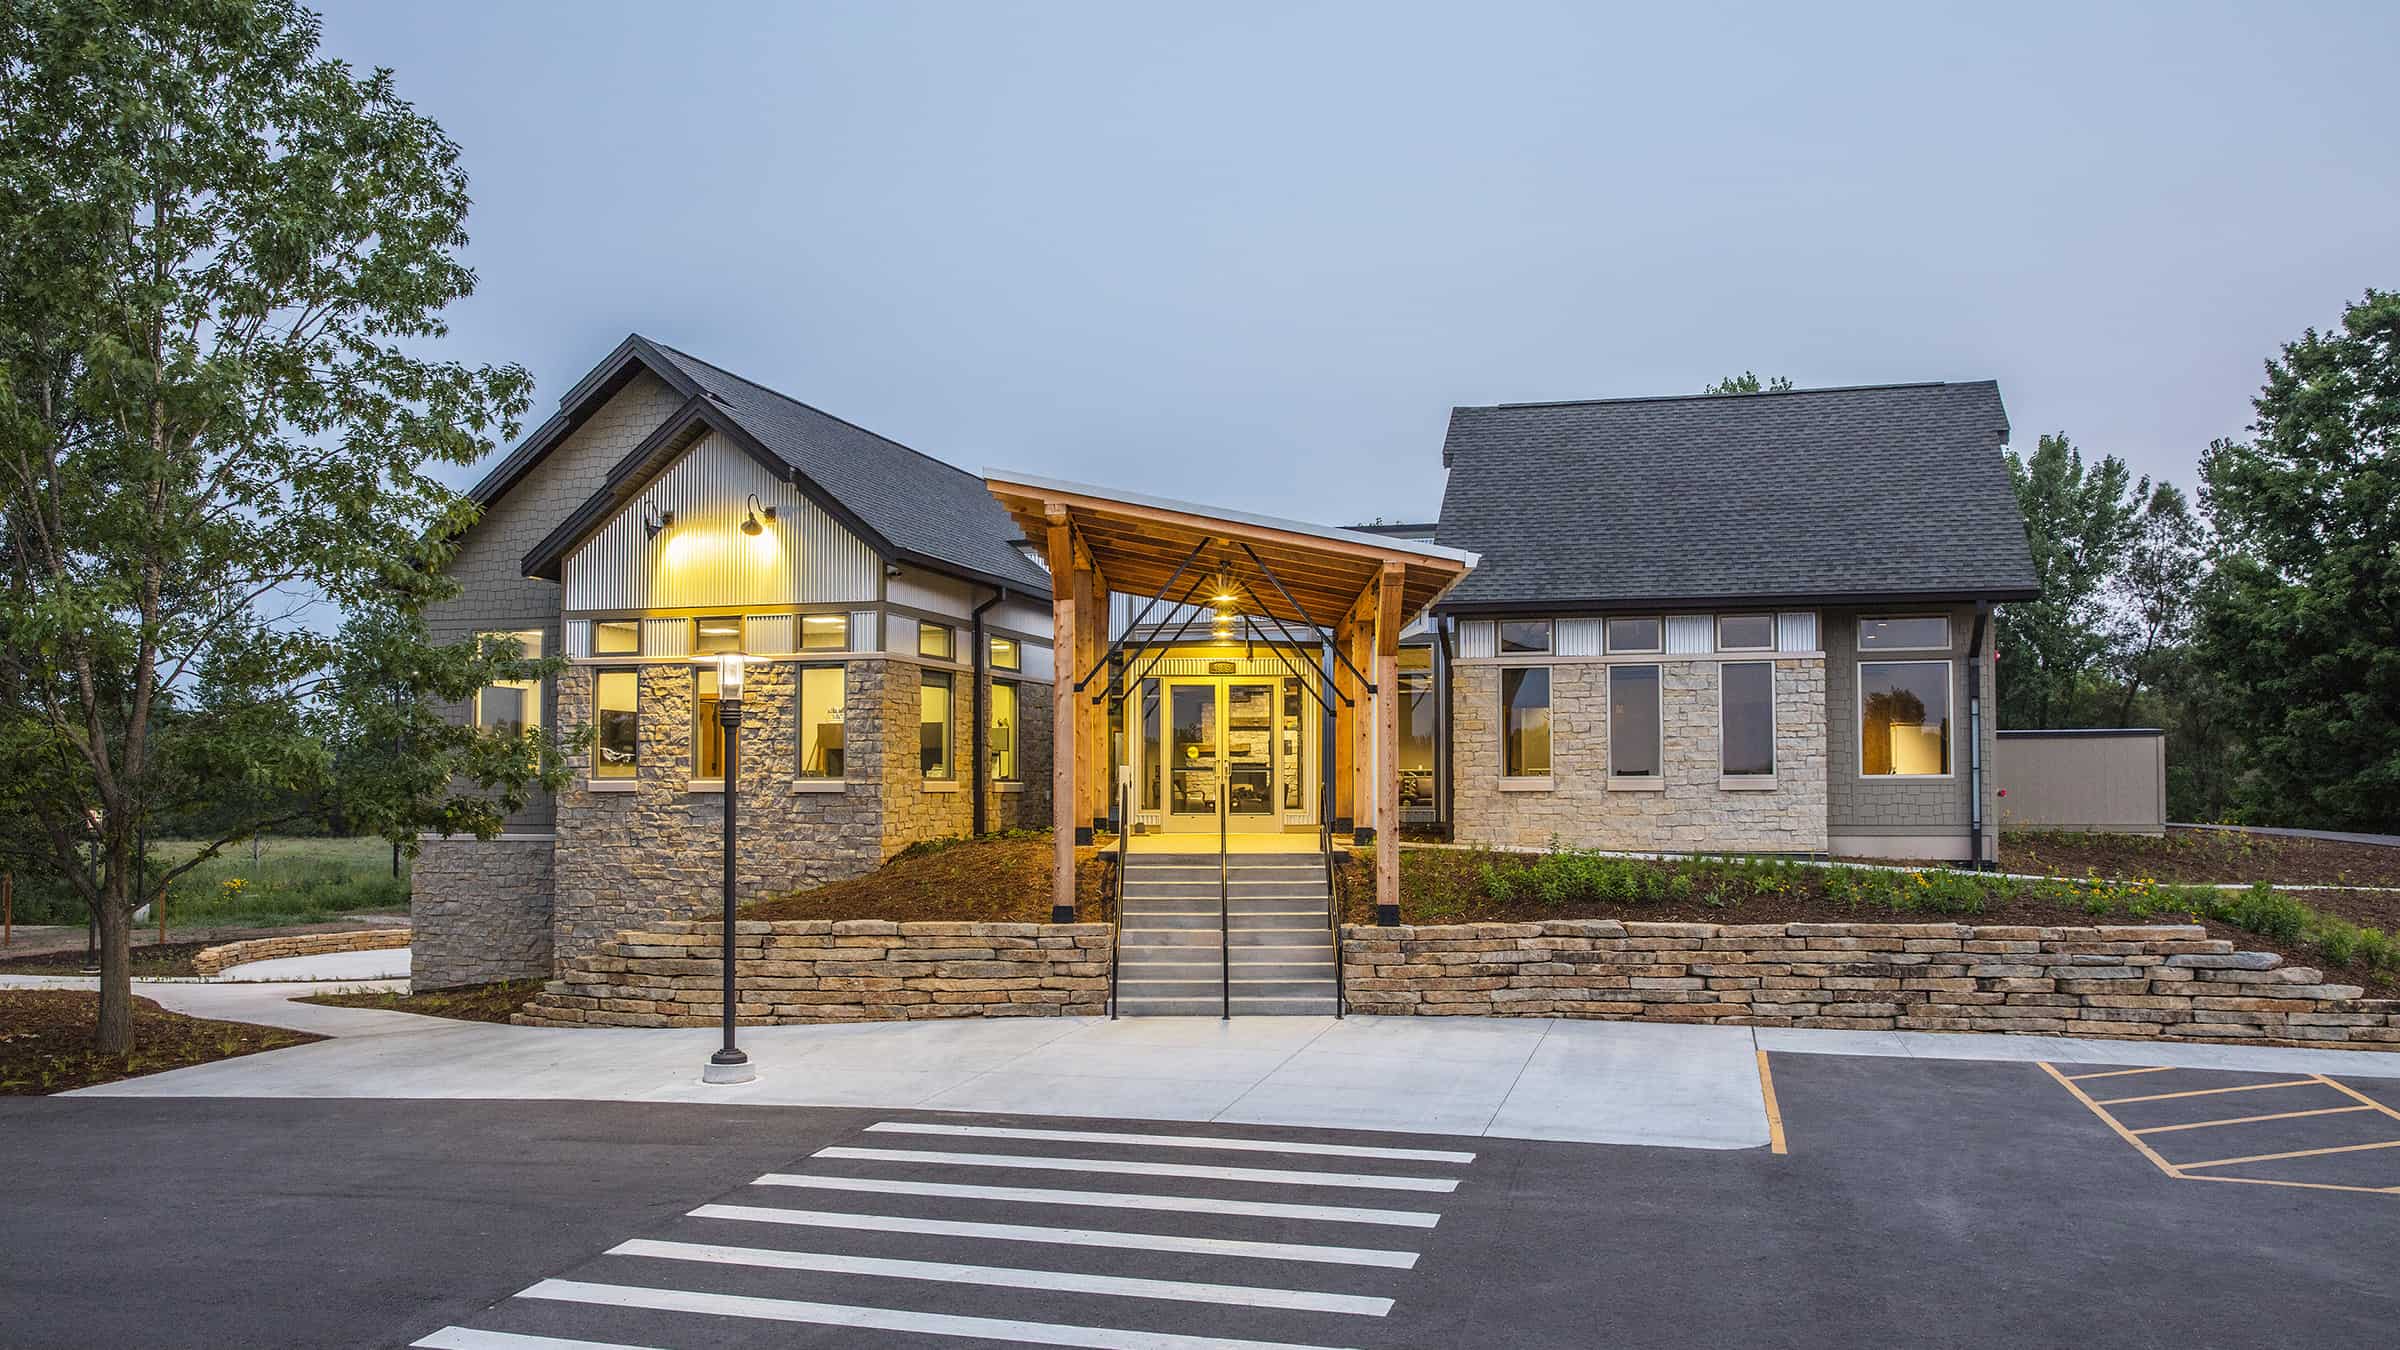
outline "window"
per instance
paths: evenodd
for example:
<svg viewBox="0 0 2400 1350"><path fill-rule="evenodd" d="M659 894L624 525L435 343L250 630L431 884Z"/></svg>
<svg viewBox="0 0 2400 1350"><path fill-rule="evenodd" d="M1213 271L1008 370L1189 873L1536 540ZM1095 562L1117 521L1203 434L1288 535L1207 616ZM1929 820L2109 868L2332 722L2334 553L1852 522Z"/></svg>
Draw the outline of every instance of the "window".
<svg viewBox="0 0 2400 1350"><path fill-rule="evenodd" d="M1863 618L1859 621L1858 646L1861 652L1897 650L1924 650L1947 651L1951 648L1950 624L1947 616L1933 615L1907 617Z"/></svg>
<svg viewBox="0 0 2400 1350"><path fill-rule="evenodd" d="M597 734L592 776L605 779L633 779L638 773L638 696L639 672L632 670L603 670L595 675L595 723Z"/></svg>
<svg viewBox="0 0 2400 1350"><path fill-rule="evenodd" d="M1608 652L1658 652L1662 650L1662 620L1655 617L1642 618L1611 618L1606 622L1606 644Z"/></svg>
<svg viewBox="0 0 2400 1350"><path fill-rule="evenodd" d="M1439 708L1434 696L1431 647L1405 646L1398 653L1399 714L1398 775L1398 800L1403 813L1426 810L1435 807L1435 745Z"/></svg>
<svg viewBox="0 0 2400 1350"><path fill-rule="evenodd" d="M918 652L920 656L947 661L953 659L954 647L954 632L950 627L922 621L919 626Z"/></svg>
<svg viewBox="0 0 2400 1350"><path fill-rule="evenodd" d="M1545 667L1521 667L1502 670L1504 776L1511 777L1543 777L1550 773L1551 728L1550 723L1550 670Z"/></svg>
<svg viewBox="0 0 2400 1350"><path fill-rule="evenodd" d="M1908 661L1859 664L1861 774L1869 776L1937 776L1949 773L1950 661Z"/></svg>
<svg viewBox="0 0 2400 1350"><path fill-rule="evenodd" d="M799 616L801 650L846 650L849 645L847 614L807 614Z"/></svg>
<svg viewBox="0 0 2400 1350"><path fill-rule="evenodd" d="M1022 648L1018 640L1010 637L993 636L988 639L988 662L992 669L1013 671L1021 669Z"/></svg>
<svg viewBox="0 0 2400 1350"><path fill-rule="evenodd" d="M954 777L951 753L952 680L948 672L925 672L920 691L920 762L922 775L929 779L947 780Z"/></svg>
<svg viewBox="0 0 2400 1350"><path fill-rule="evenodd" d="M496 681L476 692L472 713L475 727L518 737L541 726L542 682L538 679ZM542 655L542 632L535 630L479 634L487 650L511 640L519 646L519 659L538 660Z"/></svg>
<svg viewBox="0 0 2400 1350"><path fill-rule="evenodd" d="M592 654L596 656L638 655L640 647L640 626L637 620L619 620L615 621L595 621L592 625Z"/></svg>
<svg viewBox="0 0 2400 1350"><path fill-rule="evenodd" d="M1500 653L1505 654L1543 654L1552 651L1552 626L1549 620L1502 621L1498 626Z"/></svg>
<svg viewBox="0 0 2400 1350"><path fill-rule="evenodd" d="M703 617L695 620L695 640L692 650L694 654L711 654L743 651L742 621L739 615Z"/></svg>
<svg viewBox="0 0 2400 1350"><path fill-rule="evenodd" d="M1720 773L1726 777L1771 776L1775 773L1773 663L1760 661L1720 664Z"/></svg>
<svg viewBox="0 0 2400 1350"><path fill-rule="evenodd" d="M1141 682L1139 706L1142 723L1143 767L1141 775L1141 809L1148 811L1160 810L1162 768L1161 749L1160 680L1145 677Z"/></svg>
<svg viewBox="0 0 2400 1350"><path fill-rule="evenodd" d="M1661 667L1654 665L1619 665L1609 667L1609 775L1618 778L1654 778L1660 776L1661 722L1660 683Z"/></svg>
<svg viewBox="0 0 2400 1350"><path fill-rule="evenodd" d="M723 776L723 731L718 725L719 702L716 671L712 668L700 668L694 670L692 778L702 780L721 780Z"/></svg>
<svg viewBox="0 0 2400 1350"><path fill-rule="evenodd" d="M796 716L800 756L799 777L810 779L840 779L844 776L846 667L835 665L805 666L799 671Z"/></svg>
<svg viewBox="0 0 2400 1350"><path fill-rule="evenodd" d="M990 775L994 782L1015 782L1020 780L1020 765L1018 753L1019 709L1019 686L1012 682L996 681L991 685L990 744Z"/></svg>
<svg viewBox="0 0 2400 1350"><path fill-rule="evenodd" d="M1776 645L1776 625L1773 615L1722 615L1718 620L1717 647L1724 651L1751 650L1773 650Z"/></svg>

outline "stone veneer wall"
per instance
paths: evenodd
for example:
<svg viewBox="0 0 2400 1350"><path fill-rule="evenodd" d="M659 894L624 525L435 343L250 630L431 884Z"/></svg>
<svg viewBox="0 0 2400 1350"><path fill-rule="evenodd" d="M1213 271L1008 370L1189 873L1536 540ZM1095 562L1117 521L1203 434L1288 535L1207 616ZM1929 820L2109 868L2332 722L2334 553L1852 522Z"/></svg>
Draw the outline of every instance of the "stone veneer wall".
<svg viewBox="0 0 2400 1350"><path fill-rule="evenodd" d="M1110 925L855 921L740 922L735 929L741 998L736 1014L745 1025L977 1017L1099 1015L1105 1012ZM722 1018L721 928L718 924L669 921L627 931L561 963L560 977L513 1019L522 1024L550 1026L713 1026Z"/></svg>
<svg viewBox="0 0 2400 1350"><path fill-rule="evenodd" d="M2098 1037L2265 1041L2400 1048L2400 1000L2365 1000L2358 986L2324 984L2317 970L2285 966L2274 953L2241 952L2197 926L2046 927L1871 923L1728 925L1594 921L1343 929L1344 974L1350 1011L1407 1015L1525 1015L1831 1028L2053 1033Z"/></svg>
<svg viewBox="0 0 2400 1350"><path fill-rule="evenodd" d="M421 839L411 875L411 918L416 932L411 961L412 988L435 989L506 980L548 977L552 972L553 839L544 837L480 840L470 837Z"/></svg>
<svg viewBox="0 0 2400 1350"><path fill-rule="evenodd" d="M241 941L205 948L194 954L192 961L195 974L213 977L228 968L256 961L345 952L401 949L411 945L411 928L400 927L309 933Z"/></svg>
<svg viewBox="0 0 2400 1350"><path fill-rule="evenodd" d="M1661 659L1662 789L1610 788L1607 775L1606 662L1561 660L1551 668L1551 786L1546 789L1502 789L1499 663L1469 662L1453 666L1454 839L1467 844L1536 847L1552 844L1626 851L1815 853L1826 849L1827 781L1825 669L1821 659L1775 658L1777 776L1772 791L1720 785L1718 657Z"/></svg>

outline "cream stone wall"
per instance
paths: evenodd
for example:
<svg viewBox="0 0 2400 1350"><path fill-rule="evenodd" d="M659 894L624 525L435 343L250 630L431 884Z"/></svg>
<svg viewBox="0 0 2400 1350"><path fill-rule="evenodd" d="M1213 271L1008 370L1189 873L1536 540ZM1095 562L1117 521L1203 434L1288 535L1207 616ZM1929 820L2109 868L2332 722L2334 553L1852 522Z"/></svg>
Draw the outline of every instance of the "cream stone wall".
<svg viewBox="0 0 2400 1350"><path fill-rule="evenodd" d="M1523 788L1501 777L1500 662L1470 661L1452 665L1455 839L1460 843L1522 847L1567 846L1629 851L1810 853L1826 849L1826 716L1824 663L1816 657L1775 657L1776 772L1771 790L1725 786L1719 771L1719 658L1661 658L1662 774L1657 787L1611 787L1607 772L1606 662L1561 660L1551 663L1552 768L1547 787Z"/></svg>

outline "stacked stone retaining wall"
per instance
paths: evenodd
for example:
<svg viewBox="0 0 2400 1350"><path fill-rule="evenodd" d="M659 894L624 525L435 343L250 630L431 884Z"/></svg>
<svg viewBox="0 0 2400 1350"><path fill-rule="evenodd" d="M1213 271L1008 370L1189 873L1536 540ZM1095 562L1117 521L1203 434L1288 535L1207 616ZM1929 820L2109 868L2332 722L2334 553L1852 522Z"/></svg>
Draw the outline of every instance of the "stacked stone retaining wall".
<svg viewBox="0 0 2400 1350"><path fill-rule="evenodd" d="M1352 1012L1409 1015L1520 1015L1833 1028L2041 1033L2120 1038L2263 1041L2400 1049L2400 1001L2363 999L2358 986L2325 983L2319 970L2286 966L2277 954L2243 951L2195 926L2038 927L1871 923L1734 925L1549 920L1537 923L1344 928L1343 955L1348 1007Z"/></svg>
<svg viewBox="0 0 2400 1350"><path fill-rule="evenodd" d="M1111 932L1109 924L822 921L736 922L739 1021L748 1025L946 1018L1099 1015L1105 1012ZM663 921L623 931L588 954L562 960L558 979L513 1019L519 1023L548 1026L707 1026L722 1019L721 927L715 923Z"/></svg>
<svg viewBox="0 0 2400 1350"><path fill-rule="evenodd" d="M195 974L213 977L228 968L257 961L345 952L398 949L411 946L412 929L402 927L307 933L241 941L209 947L194 954L192 962Z"/></svg>

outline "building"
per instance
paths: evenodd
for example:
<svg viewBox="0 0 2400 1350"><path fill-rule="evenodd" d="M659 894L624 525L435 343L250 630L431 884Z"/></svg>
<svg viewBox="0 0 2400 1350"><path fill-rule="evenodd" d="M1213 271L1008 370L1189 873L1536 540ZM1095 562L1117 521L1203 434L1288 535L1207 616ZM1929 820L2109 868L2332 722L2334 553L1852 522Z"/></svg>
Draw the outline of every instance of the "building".
<svg viewBox="0 0 2400 1350"><path fill-rule="evenodd" d="M425 839L415 878L419 981L430 986L541 973L635 922L699 912L716 894L721 773L712 727L714 653L746 652L739 889L772 892L865 871L915 840L1062 821L1058 884L1069 897L1073 843L1125 816L1147 848L1212 853L1236 835L1312 855L1330 835L1420 826L1490 846L1989 859L1993 845L1990 608L2035 594L2031 562L2001 456L2007 420L1992 382L1457 408L1442 453L1449 480L1436 522L1341 530L1003 472L978 477L637 335L626 340L472 494L483 511L451 563L464 593L432 616L438 635L508 634L570 662L545 688L488 688L456 717L594 730L569 788L522 811L499 840Z"/></svg>

